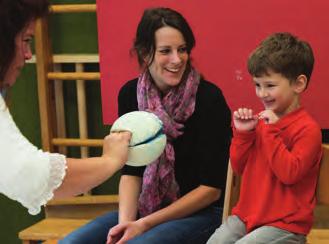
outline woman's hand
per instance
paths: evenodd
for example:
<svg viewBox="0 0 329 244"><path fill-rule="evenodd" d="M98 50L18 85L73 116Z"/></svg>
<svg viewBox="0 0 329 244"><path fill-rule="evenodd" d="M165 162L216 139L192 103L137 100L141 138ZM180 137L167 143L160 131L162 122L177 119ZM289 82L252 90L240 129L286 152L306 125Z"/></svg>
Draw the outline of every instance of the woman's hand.
<svg viewBox="0 0 329 244"><path fill-rule="evenodd" d="M128 154L128 150L129 142L131 137L131 133L126 131L121 131L123 132L113 132L104 138L103 150L103 154L102 157L105 158L109 158L109 162L114 166L115 170L119 170L123 167L127 160Z"/></svg>
<svg viewBox="0 0 329 244"><path fill-rule="evenodd" d="M239 108L238 110L234 111L233 115L233 119L234 127L239 131L249 131L254 130L258 122L258 116L253 114L253 113L252 109L244 108Z"/></svg>
<svg viewBox="0 0 329 244"><path fill-rule="evenodd" d="M143 224L142 219L138 219L140 220L119 224L115 226L109 231L106 244L124 244L128 241L139 235L143 233L147 230L146 226Z"/></svg>

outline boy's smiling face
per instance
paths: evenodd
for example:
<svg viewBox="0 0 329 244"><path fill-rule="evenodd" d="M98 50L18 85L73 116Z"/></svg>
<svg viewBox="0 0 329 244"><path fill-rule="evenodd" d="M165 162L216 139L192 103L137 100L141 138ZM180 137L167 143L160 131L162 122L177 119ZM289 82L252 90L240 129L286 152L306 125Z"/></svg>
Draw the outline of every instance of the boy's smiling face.
<svg viewBox="0 0 329 244"><path fill-rule="evenodd" d="M305 88L307 81L306 77L303 75L301 75L293 82L288 79L279 73L269 71L262 76L258 77L253 77L254 82L256 90L256 94L260 99L264 106L266 110L272 110L279 118L295 110L300 106L299 101L299 95Z"/></svg>

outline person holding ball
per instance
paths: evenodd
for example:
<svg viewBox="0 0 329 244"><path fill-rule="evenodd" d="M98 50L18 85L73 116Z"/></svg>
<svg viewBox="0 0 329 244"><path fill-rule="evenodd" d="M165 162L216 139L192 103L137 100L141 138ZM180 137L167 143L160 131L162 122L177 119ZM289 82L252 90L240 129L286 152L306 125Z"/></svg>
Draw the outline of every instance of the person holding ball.
<svg viewBox="0 0 329 244"><path fill-rule="evenodd" d="M0 39L0 151L0 192L10 198L18 201L27 208L30 214L36 214L40 212L41 206L54 197L57 198L71 196L83 193L105 181L124 165L127 159L129 141L131 136L130 132L113 133L105 137L103 147L103 155L99 157L80 159L67 158L62 154L44 152L39 150L22 135L12 118L6 103L7 92L14 83L26 61L32 57L30 43L34 33L35 20L40 17L44 17L48 12L49 4L47 0L0 0L0 31L3 35Z"/></svg>
<svg viewBox="0 0 329 244"><path fill-rule="evenodd" d="M231 114L220 89L213 84L203 79L198 71L192 66L190 54L195 44L194 35L189 25L183 16L175 10L161 7L157 8L146 9L138 25L134 45L141 70L140 76L133 80L129 81L122 87L118 97L120 115L139 110L151 112L158 116L163 123L163 130L167 137L167 144L163 154L156 161L145 167L137 167L125 166L122 171L119 188L119 212L113 212L98 218L70 234L58 243L117 243L178 244L191 243L198 244L205 243L210 236L220 224L229 154L229 148L231 136Z"/></svg>

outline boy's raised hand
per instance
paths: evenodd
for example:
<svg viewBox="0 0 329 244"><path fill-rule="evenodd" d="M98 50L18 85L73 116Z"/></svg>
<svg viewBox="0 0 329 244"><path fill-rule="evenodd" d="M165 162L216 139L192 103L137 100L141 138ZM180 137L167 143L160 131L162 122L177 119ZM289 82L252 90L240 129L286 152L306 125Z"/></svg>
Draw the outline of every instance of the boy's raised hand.
<svg viewBox="0 0 329 244"><path fill-rule="evenodd" d="M253 113L252 109L244 108L239 108L238 110L234 111L233 116L233 121L235 128L239 131L249 131L255 129L256 126L258 122L258 116L253 114Z"/></svg>
<svg viewBox="0 0 329 244"><path fill-rule="evenodd" d="M276 123L279 119L279 117L271 110L265 110L261 112L260 112L258 116L259 118L260 119L265 120L263 121L267 124L272 124Z"/></svg>

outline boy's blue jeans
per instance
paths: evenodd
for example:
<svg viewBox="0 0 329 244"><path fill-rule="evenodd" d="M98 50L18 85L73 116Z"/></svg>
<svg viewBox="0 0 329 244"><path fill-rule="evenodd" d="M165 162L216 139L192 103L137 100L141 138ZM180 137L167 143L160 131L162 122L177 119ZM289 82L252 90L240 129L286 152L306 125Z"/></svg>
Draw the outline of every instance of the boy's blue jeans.
<svg viewBox="0 0 329 244"><path fill-rule="evenodd" d="M169 221L154 227L141 235L129 241L128 244L192 244L205 244L212 234L219 226L221 222L222 213L222 209L218 207L209 207L187 217L180 219ZM59 244L102 244L106 243L108 233L110 229L118 223L118 212L112 212L97 218L84 226L73 232L60 241Z"/></svg>

